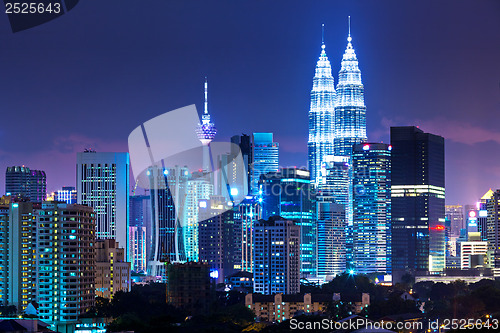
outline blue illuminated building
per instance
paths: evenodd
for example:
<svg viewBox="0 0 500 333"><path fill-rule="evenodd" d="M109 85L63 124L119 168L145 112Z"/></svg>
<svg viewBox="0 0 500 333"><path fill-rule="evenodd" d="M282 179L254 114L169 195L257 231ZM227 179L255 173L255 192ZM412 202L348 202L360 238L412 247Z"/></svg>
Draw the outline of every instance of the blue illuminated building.
<svg viewBox="0 0 500 333"><path fill-rule="evenodd" d="M250 194L256 195L258 191L258 183L261 175L270 172L277 172L279 167L279 145L277 142L273 142L273 133L253 133L252 140L252 158L251 173Z"/></svg>
<svg viewBox="0 0 500 333"><path fill-rule="evenodd" d="M353 166L353 187L354 191L353 212L353 257L354 271L361 274L378 273L391 273L391 236L390 232L391 218L391 146L383 143L364 143L353 146L352 162Z"/></svg>
<svg viewBox="0 0 500 333"><path fill-rule="evenodd" d="M308 166L311 173L311 179L313 184L317 184L320 176L320 171L324 156L333 154L334 126L334 117L335 89L331 66L325 51L326 47L323 40L319 58L317 62L311 95L311 100L309 114L308 162Z"/></svg>
<svg viewBox="0 0 500 333"><path fill-rule="evenodd" d="M272 216L278 215L285 219L294 221L301 228L301 240L300 244L301 256L301 273L303 277L312 276L316 276L316 229L315 208L316 196L313 185L311 184L309 171L295 168L284 168L278 172L263 174L259 183L259 201L261 198L262 210L262 217L266 219Z"/></svg>
<svg viewBox="0 0 500 333"><path fill-rule="evenodd" d="M336 276L346 271L346 235L345 231L346 227L345 205L328 202L321 202L317 201L317 276L326 282L331 280Z"/></svg>
<svg viewBox="0 0 500 333"><path fill-rule="evenodd" d="M254 230L255 250L254 271L253 275L254 279L254 293L259 293L268 295L277 293L290 294L296 294L300 292L300 249L299 245L301 228L292 221L288 220L284 220L278 217L273 217L268 220L260 220L255 223Z"/></svg>

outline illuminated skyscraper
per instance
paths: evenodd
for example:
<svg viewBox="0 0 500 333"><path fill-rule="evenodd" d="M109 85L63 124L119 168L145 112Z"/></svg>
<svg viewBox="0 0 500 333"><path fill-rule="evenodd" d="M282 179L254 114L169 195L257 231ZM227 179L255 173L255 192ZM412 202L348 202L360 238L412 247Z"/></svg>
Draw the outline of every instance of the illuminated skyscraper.
<svg viewBox="0 0 500 333"><path fill-rule="evenodd" d="M252 140L252 165L251 176L250 193L254 195L258 194L258 183L261 175L270 172L277 172L279 167L279 145L277 142L273 142L273 133L253 133Z"/></svg>
<svg viewBox="0 0 500 333"><path fill-rule="evenodd" d="M336 92L337 92L335 106L335 118L334 151L334 155L339 156L351 156L353 145L367 141L366 130L366 108L364 102L364 88L361 78L361 72L358 66L358 61L354 50L351 43L352 39L350 33L350 24L349 26L348 43L341 64Z"/></svg>
<svg viewBox="0 0 500 333"><path fill-rule="evenodd" d="M259 199L262 205L262 218L265 219L278 215L285 219L294 221L297 226L300 226L300 237L301 275L304 277L316 276L316 224L315 209L316 201L314 187L311 183L309 171L295 168L283 168L278 172L262 174L259 184Z"/></svg>
<svg viewBox="0 0 500 333"><path fill-rule="evenodd" d="M330 281L336 276L346 271L346 221L344 205L328 202L321 202L317 201L317 208L317 276L325 281Z"/></svg>
<svg viewBox="0 0 500 333"><path fill-rule="evenodd" d="M178 217L183 215L182 209L185 208L181 203L184 199L186 195L186 186L189 175L187 168L183 167L164 168L154 165L148 169L147 174L150 180L151 212L152 223L151 240L151 247L149 254L147 271L148 275L160 277L166 282L166 263L185 262L186 258L184 244L183 229Z"/></svg>
<svg viewBox="0 0 500 333"><path fill-rule="evenodd" d="M438 272L443 270L445 266L445 179L444 138L439 136L424 132L416 127L407 126L405 127L391 127L391 143L392 147L391 170L392 260L392 271L394 280L398 281L401 276L407 272L413 273L420 272Z"/></svg>
<svg viewBox="0 0 500 333"><path fill-rule="evenodd" d="M354 191L353 214L353 258L354 268L357 273L365 274L374 273L391 273L391 237L390 233L391 217L391 146L383 143L366 143L354 145L352 158L353 166L353 185Z"/></svg>
<svg viewBox="0 0 500 333"><path fill-rule="evenodd" d="M125 248L127 261L128 261L129 196L129 154L125 152L98 152L87 150L84 152L77 153L77 176L76 180L77 190L77 200L78 204L86 205L94 208L97 226L96 233L96 239L107 239L111 238L117 241Z"/></svg>
<svg viewBox="0 0 500 333"><path fill-rule="evenodd" d="M322 41L321 52L316 66L315 75L313 79L313 87L311 91L311 100L309 114L308 162L312 183L317 184L320 174L321 165L325 156L333 154L334 126L334 113L335 89L330 62L326 54L324 41Z"/></svg>

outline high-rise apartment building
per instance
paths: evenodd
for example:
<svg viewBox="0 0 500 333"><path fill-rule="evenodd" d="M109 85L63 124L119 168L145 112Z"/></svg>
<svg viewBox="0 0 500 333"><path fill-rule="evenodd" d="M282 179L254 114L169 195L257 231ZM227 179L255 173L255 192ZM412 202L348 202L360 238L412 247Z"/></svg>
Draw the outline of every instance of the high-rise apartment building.
<svg viewBox="0 0 500 333"><path fill-rule="evenodd" d="M279 145L277 142L273 142L273 133L253 133L252 140L252 159L251 174L250 193L255 196L258 192L258 183L261 175L270 172L277 172L279 167Z"/></svg>
<svg viewBox="0 0 500 333"><path fill-rule="evenodd" d="M28 199L33 202L40 202L46 200L46 175L44 171L38 170L31 170L30 168L23 166L14 166L12 167L7 167L6 174L5 192L13 197L17 197L19 196Z"/></svg>
<svg viewBox="0 0 500 333"><path fill-rule="evenodd" d="M35 269L36 255L36 222L33 215L33 204L30 202L10 202L10 198L8 196L1 198L0 209L0 302L4 305L15 305L19 311L24 311L30 302L35 301L36 287L36 273Z"/></svg>
<svg viewBox="0 0 500 333"><path fill-rule="evenodd" d="M269 294L283 293L286 294L295 294L300 292L300 227L295 225L293 221L276 218L272 218L268 220L259 220L254 227L255 254L254 258L254 293Z"/></svg>
<svg viewBox="0 0 500 333"><path fill-rule="evenodd" d="M295 168L285 168L277 172L262 175L259 184L259 198L261 199L262 211L262 217L266 219L277 215L282 217L283 219L292 220L301 228L301 239L300 244L301 254L301 273L304 277L316 275L316 229L315 206L315 192L313 184L311 184L309 171Z"/></svg>
<svg viewBox="0 0 500 333"><path fill-rule="evenodd" d="M345 206L340 204L324 201L317 201L317 277L322 278L324 282L332 280L336 276L346 271L346 232L345 234L346 225Z"/></svg>
<svg viewBox="0 0 500 333"><path fill-rule="evenodd" d="M96 296L104 297L110 299L117 291L129 292L131 285L131 262L125 262L124 249L119 247L119 243L112 239L108 239L104 240L97 240L95 244L95 260L96 264L95 281Z"/></svg>
<svg viewBox="0 0 500 333"><path fill-rule="evenodd" d="M376 273L391 273L391 236L390 232L391 218L391 146L383 143L364 143L354 145L352 157L353 169L353 187L354 191L353 212L353 261L355 271L362 274Z"/></svg>
<svg viewBox="0 0 500 333"><path fill-rule="evenodd" d="M129 216L129 154L116 152L98 152L87 150L84 152L77 153L77 175L76 179L77 195L77 200L78 204L86 205L93 208L96 216L96 225L97 223L96 236L97 239L114 239L124 246L126 251L125 255L128 262L128 238Z"/></svg>
<svg viewBox="0 0 500 333"><path fill-rule="evenodd" d="M308 161L308 167L311 173L311 181L317 185L320 177L321 166L325 156L333 154L334 126L334 105L336 96L333 76L330 62L326 54L324 41L323 40L319 58L316 65L315 74L313 80L313 86L310 94L311 98L309 113Z"/></svg>
<svg viewBox="0 0 500 333"><path fill-rule="evenodd" d="M65 331L59 327L67 323L75 323L79 316L95 305L95 224L96 218L92 208L84 205L68 204L61 202L47 201L42 203L41 208L35 210L36 224L36 279L39 319L55 324L58 331Z"/></svg>
<svg viewBox="0 0 500 333"><path fill-rule="evenodd" d="M200 222L198 223L199 243L199 261L203 263L208 263L213 271L216 272L218 283L223 283L225 278L235 272L235 263L237 266L237 259L241 250L240 245L236 243L235 237L236 233L235 231L234 212L229 204L223 196L210 196L210 200L201 200L199 203L199 214Z"/></svg>
<svg viewBox="0 0 500 333"><path fill-rule="evenodd" d="M392 154L391 161L392 249L392 270L396 280L406 272L438 272L443 270L445 266L445 193L444 142L443 137L425 132L413 126L405 127L391 127L391 136Z"/></svg>

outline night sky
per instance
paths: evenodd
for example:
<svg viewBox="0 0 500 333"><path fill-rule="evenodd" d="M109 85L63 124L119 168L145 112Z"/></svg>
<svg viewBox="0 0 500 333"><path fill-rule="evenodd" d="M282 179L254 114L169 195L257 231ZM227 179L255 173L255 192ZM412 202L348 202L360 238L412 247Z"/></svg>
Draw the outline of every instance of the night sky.
<svg viewBox="0 0 500 333"><path fill-rule="evenodd" d="M4 191L4 169L10 165L23 165L46 171L49 192L64 186L74 186L76 153L88 147L101 151L126 151L128 134L141 123L167 111L194 103L202 112L204 76L209 79L209 110L219 131L215 141L224 141L234 134L270 131L280 144L280 165L285 166L307 166L308 114L313 75L321 44L321 24L325 23L326 52L332 64L336 84L342 55L347 43L347 16L351 15L351 32L364 83L369 141L389 142L389 126L418 125L422 130L444 136L446 140L446 200L448 204L472 204L490 188L500 187L500 1L249 1L170 1L86 0L62 17L38 27L13 34L5 14L0 13L0 173L0 190Z"/></svg>

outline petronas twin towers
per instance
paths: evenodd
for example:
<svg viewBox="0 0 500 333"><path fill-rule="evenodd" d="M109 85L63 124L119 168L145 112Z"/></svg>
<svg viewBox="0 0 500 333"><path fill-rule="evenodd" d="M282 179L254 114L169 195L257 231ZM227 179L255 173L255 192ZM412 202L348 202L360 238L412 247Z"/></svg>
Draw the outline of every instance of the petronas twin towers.
<svg viewBox="0 0 500 333"><path fill-rule="evenodd" d="M334 79L330 62L326 54L324 41L322 43L320 56L317 63L311 93L311 101L309 115L308 159L311 176L311 181L318 186L321 179L321 168L326 156L331 155L349 157L351 156L353 144L357 144L366 141L366 108L364 102L364 89L361 79L361 74L355 52L353 48L349 27L348 43L342 59L337 87L335 90Z"/></svg>

